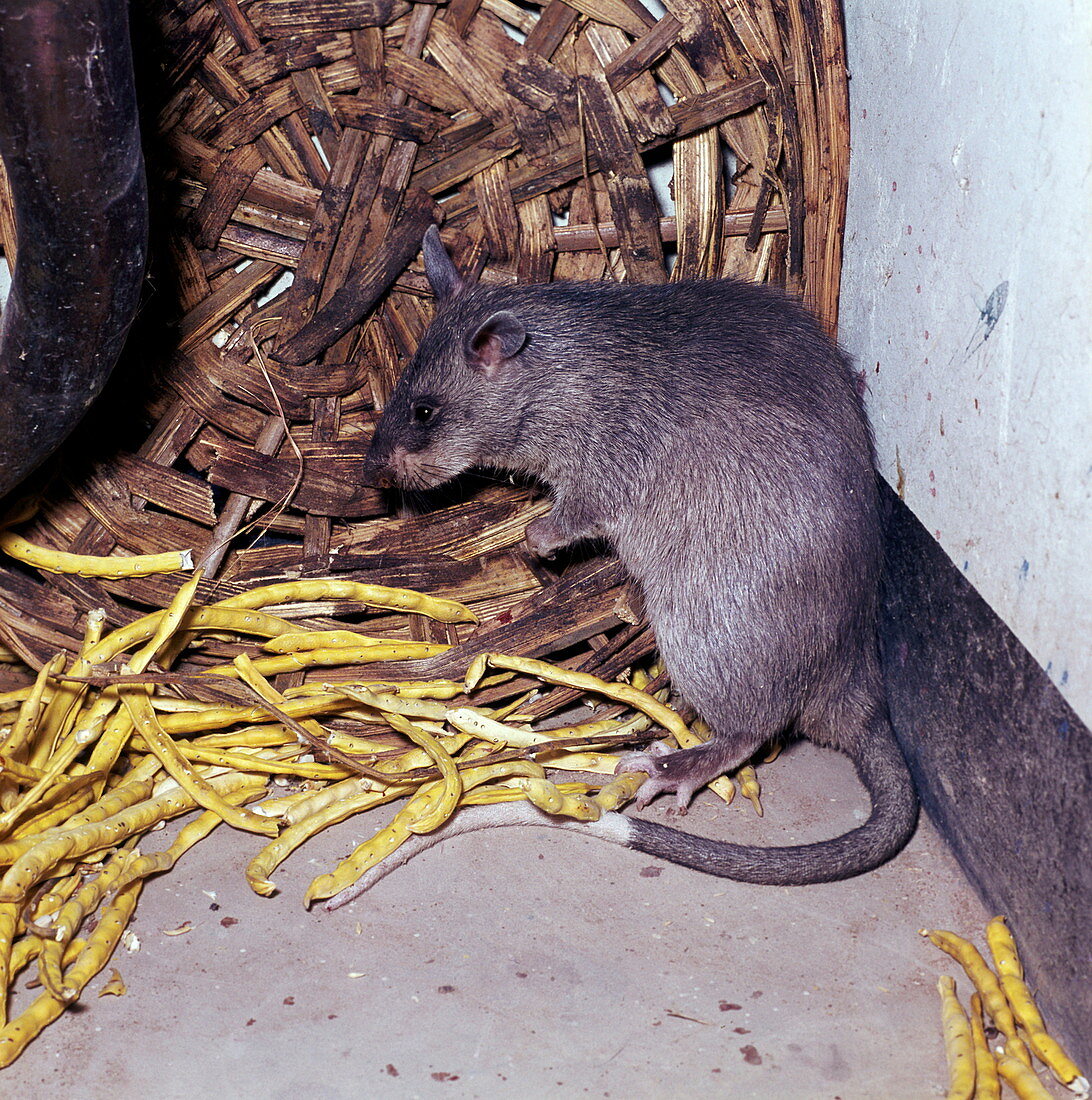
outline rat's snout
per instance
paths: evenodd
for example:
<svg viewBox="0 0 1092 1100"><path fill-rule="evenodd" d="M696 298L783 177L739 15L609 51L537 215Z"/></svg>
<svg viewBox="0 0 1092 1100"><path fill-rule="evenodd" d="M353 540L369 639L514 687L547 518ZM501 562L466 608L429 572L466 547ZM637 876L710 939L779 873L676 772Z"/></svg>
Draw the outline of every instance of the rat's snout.
<svg viewBox="0 0 1092 1100"><path fill-rule="evenodd" d="M436 464L428 450L412 450L401 442L393 441L388 444L386 436L377 433L364 459L361 474L363 484L377 488L416 491L430 489L449 479L453 474L445 468Z"/></svg>
<svg viewBox="0 0 1092 1100"><path fill-rule="evenodd" d="M393 472L388 467L382 468L365 461L362 480L364 485L380 489L390 489L395 487Z"/></svg>
<svg viewBox="0 0 1092 1100"><path fill-rule="evenodd" d="M364 459L361 478L364 485L382 489L389 489L395 487L396 481L389 449L377 445L374 441Z"/></svg>

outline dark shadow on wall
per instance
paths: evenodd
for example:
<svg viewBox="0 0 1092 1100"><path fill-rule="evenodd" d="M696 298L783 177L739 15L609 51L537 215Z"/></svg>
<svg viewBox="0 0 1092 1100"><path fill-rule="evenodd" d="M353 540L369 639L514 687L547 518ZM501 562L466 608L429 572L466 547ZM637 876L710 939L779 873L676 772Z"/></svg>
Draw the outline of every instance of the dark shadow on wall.
<svg viewBox="0 0 1092 1100"><path fill-rule="evenodd" d="M1048 1025L1083 1068L1092 1064L1092 779L1092 734L1062 697L1045 672L964 577L909 509L887 488L887 576L881 631L891 712L925 807L990 910L1007 915ZM982 929L954 929L984 946Z"/></svg>

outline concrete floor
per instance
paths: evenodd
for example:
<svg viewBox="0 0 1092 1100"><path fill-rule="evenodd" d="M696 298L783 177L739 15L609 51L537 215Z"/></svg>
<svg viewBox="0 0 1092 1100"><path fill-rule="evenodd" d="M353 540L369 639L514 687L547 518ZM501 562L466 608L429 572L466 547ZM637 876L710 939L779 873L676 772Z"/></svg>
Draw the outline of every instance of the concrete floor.
<svg viewBox="0 0 1092 1100"><path fill-rule="evenodd" d="M241 872L258 839L222 828L195 848L173 872L147 884L134 922L141 950L113 958L129 990L124 997L98 997L110 968L92 982L79 1006L52 1025L0 1079L0 1095L75 1100L172 1098L525 1097L596 1096L665 1098L687 1096L893 1100L944 1095L946 1078L935 978L953 972L966 999L968 982L916 932L922 926L950 928L982 942L984 910L928 821L896 861L869 875L844 883L787 889L746 886L694 873L573 834L531 829L465 836L426 853L340 912L304 911L300 899L309 880L366 836L378 820L365 817L323 833L273 876L282 890L271 900L252 895ZM846 759L803 744L761 770L766 817L759 820L745 801L727 807L706 793L686 820L692 830L759 842L806 841L852 826L868 805ZM193 929L184 935L164 935L188 921Z"/></svg>

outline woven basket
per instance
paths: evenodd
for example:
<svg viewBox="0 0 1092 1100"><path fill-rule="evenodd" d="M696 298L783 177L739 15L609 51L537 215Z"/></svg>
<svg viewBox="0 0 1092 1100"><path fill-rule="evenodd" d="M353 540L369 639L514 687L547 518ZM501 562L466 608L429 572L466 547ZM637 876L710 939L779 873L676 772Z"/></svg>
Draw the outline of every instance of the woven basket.
<svg viewBox="0 0 1092 1100"><path fill-rule="evenodd" d="M424 514L407 514L359 483L360 462L385 397L429 320L433 304L418 261L422 233L435 220L460 267L497 282L616 278L644 282L728 274L786 285L834 330L848 155L846 77L838 0L667 0L668 12L658 19L636 0L453 0L445 6L389 0L162 0L139 10L143 96L155 132L148 144L153 203L154 294L112 387L42 480L38 512L19 532L44 546L95 554L131 554L192 546L209 571L197 598L205 603L273 579L342 575L457 597L479 614L480 626L454 628L411 616L412 636L462 644L430 669L458 673L470 654L489 648L552 658L609 675L651 650L652 638L631 610L618 564L598 556L547 571L520 550L525 524L545 507L529 490L469 479ZM180 583L172 576L113 581L45 574L0 562L0 638L35 669L58 651L79 649L86 611L102 607L113 626L166 604ZM332 600L281 610L320 627L364 616L363 606ZM370 614L369 633L404 632L406 619ZM228 641L209 645L197 663L233 652ZM538 705L544 714L572 698L559 689ZM670 176L672 205L649 180Z"/></svg>

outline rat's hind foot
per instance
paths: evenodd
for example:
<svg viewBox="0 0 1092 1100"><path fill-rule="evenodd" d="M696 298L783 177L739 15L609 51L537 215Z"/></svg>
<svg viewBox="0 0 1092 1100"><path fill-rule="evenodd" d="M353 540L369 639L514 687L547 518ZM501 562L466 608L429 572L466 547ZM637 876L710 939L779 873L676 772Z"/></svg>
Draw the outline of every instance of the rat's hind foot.
<svg viewBox="0 0 1092 1100"><path fill-rule="evenodd" d="M652 798L662 790L674 789L668 786L658 785L657 780L660 773L660 763L674 752L663 742L655 741L648 744L644 751L634 751L624 754L615 768L616 776L625 772L647 772L648 777L635 794L635 804L638 809L643 809Z"/></svg>
<svg viewBox="0 0 1092 1100"><path fill-rule="evenodd" d="M739 761L737 756L723 740L715 740L684 750L672 750L661 742L652 742L646 751L628 753L622 757L616 768L616 774L626 771L646 771L650 777L640 786L635 798L636 809L642 809L657 795L663 792L674 792L679 813L685 814L693 795L704 785L734 767Z"/></svg>

